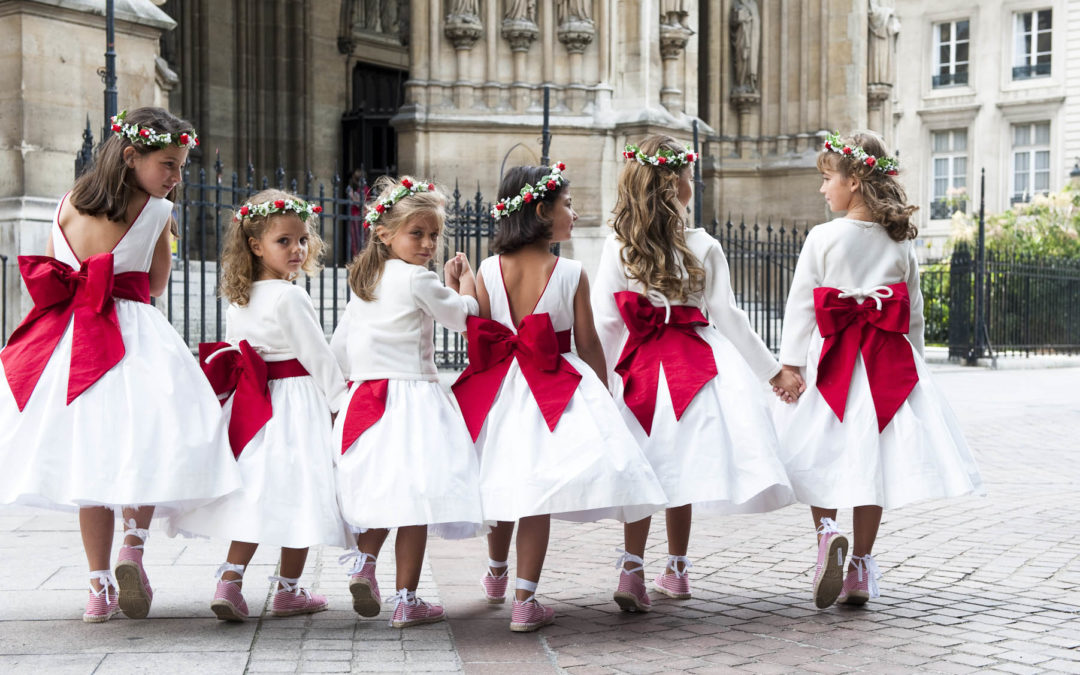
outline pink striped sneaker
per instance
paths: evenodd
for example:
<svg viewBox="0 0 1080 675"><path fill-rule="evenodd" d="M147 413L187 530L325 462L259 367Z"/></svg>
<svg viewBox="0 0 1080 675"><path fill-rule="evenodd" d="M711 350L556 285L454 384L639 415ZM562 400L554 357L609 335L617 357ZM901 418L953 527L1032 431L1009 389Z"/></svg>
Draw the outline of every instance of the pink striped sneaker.
<svg viewBox="0 0 1080 675"><path fill-rule="evenodd" d="M217 584L215 594L211 604L211 609L219 620L238 622L244 621L249 616L249 611L241 591L242 578L245 570L245 566L226 562L220 566L217 572ZM229 580L223 580L222 575L226 572L233 572L240 575L241 579Z"/></svg>
<svg viewBox="0 0 1080 675"><path fill-rule="evenodd" d="M665 571L654 579L652 588L671 598L683 600L692 598L692 594L687 571L693 566L686 556L669 555ZM681 562L682 570L678 569Z"/></svg>
<svg viewBox="0 0 1080 675"><path fill-rule="evenodd" d="M861 606L867 603L869 599L880 597L880 592L877 580L882 576L872 555L868 554L860 557L852 555L847 573L837 603L852 606Z"/></svg>
<svg viewBox="0 0 1080 675"><path fill-rule="evenodd" d="M282 617L315 613L326 610L329 606L324 596L314 594L298 585L299 579L287 578L279 576L272 576L268 578L271 582L278 582L282 587L273 595L271 616Z"/></svg>
<svg viewBox="0 0 1080 675"><path fill-rule="evenodd" d="M617 548L622 553L615 566L620 570L618 587L612 597L623 612L651 612L651 601L648 595L644 580L635 573L643 570L644 562L642 558ZM627 562L639 566L629 569L624 568Z"/></svg>
<svg viewBox="0 0 1080 675"><path fill-rule="evenodd" d="M90 571L90 580L98 580L102 587L100 590L95 590L92 583L83 619L87 623L102 623L107 621L119 612L118 597L116 582L109 570Z"/></svg>
<svg viewBox="0 0 1080 675"><path fill-rule="evenodd" d="M848 548L848 540L839 530L836 523L833 519L822 517L820 527L816 530L820 534L818 555L813 587L813 596L815 604L818 608L827 608L834 603L842 590L844 561Z"/></svg>
<svg viewBox="0 0 1080 675"><path fill-rule="evenodd" d="M354 559L354 564L349 573L350 577L349 589L353 599L353 608L356 613L364 617L375 617L380 613L382 604L381 597L376 577L376 556L353 549L340 557L339 562L343 564L350 559Z"/></svg>
<svg viewBox="0 0 1080 675"><path fill-rule="evenodd" d="M530 596L526 601L520 601L515 598L512 604L512 612L510 630L516 632L532 632L553 622L555 613L553 609L541 605L534 596Z"/></svg>
<svg viewBox="0 0 1080 675"><path fill-rule="evenodd" d="M443 621L445 617L443 606L426 602L407 589L402 587L391 600L396 605L390 623L393 628L405 628L418 625Z"/></svg>
<svg viewBox="0 0 1080 675"><path fill-rule="evenodd" d="M114 571L119 590L119 606L125 615L134 619L141 619L147 617L153 598L153 592L142 563L144 550L144 544L132 546L123 544L119 550L117 561ZM124 536L134 536L145 542L149 535L148 529L137 528L135 520L131 519L125 522Z"/></svg>
<svg viewBox="0 0 1080 675"><path fill-rule="evenodd" d="M488 559L488 568L481 581L487 603L494 604L500 604L505 603L505 596L508 583L508 564L506 560L501 562ZM497 576L491 572L492 568L507 568L501 575Z"/></svg>

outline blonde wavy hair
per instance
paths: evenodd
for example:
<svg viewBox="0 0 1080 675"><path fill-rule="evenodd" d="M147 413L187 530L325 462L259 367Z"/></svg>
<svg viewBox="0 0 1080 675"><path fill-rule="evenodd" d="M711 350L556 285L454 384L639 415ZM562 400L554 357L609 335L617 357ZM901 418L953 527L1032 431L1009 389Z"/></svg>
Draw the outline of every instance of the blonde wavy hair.
<svg viewBox="0 0 1080 675"><path fill-rule="evenodd" d="M685 242L685 210L678 198L680 172L690 167L671 168L664 166L643 165L631 160L626 162L618 181L618 193L612 226L621 245L620 257L629 278L638 281L645 289L658 291L668 298L686 302L691 294L704 291L706 271ZM675 139L665 135L652 135L638 144L641 152L654 156L662 147L677 153L684 150Z"/></svg>
<svg viewBox="0 0 1080 675"><path fill-rule="evenodd" d="M899 242L916 238L918 230L911 218L918 207L907 203L906 193L896 176L889 175L851 157L824 149L817 157L817 166L820 171L828 170L840 173L846 178L855 177L859 182L859 193L871 213L873 220L883 226L892 240ZM889 155L883 138L873 131L857 131L841 139L845 145L860 146L866 153L881 158Z"/></svg>
<svg viewBox="0 0 1080 675"><path fill-rule="evenodd" d="M418 192L406 196L382 213L370 232L367 243L349 265L348 283L350 288L362 301L375 301L375 291L381 278L387 260L391 258L390 248L385 242L394 236L412 220L428 216L435 218L441 235L445 217L446 195L437 187L434 191ZM395 180L387 176L382 176L375 182L374 191L377 195L368 202L369 210L402 186L401 180ZM402 177L416 183L421 182L409 176Z"/></svg>
<svg viewBox="0 0 1080 675"><path fill-rule="evenodd" d="M292 212L262 216L253 214L243 217L236 210L227 232L221 256L222 269L220 287L221 296L237 306L246 306L250 300L252 284L257 280L261 272L261 260L251 251L249 239L261 239L276 218L301 217ZM317 216L311 216L304 221L308 236L308 252L302 266L304 273L310 277L322 269L321 259L325 246L317 231ZM293 194L275 189L267 189L254 195L245 202L254 205L281 199L303 200Z"/></svg>

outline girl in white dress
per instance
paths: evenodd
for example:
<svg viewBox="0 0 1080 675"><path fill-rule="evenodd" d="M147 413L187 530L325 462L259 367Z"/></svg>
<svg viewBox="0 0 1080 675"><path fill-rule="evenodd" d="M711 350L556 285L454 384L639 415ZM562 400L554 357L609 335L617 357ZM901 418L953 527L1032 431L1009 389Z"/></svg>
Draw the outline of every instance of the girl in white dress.
<svg viewBox="0 0 1080 675"><path fill-rule="evenodd" d="M104 622L121 610L130 618L146 617L154 594L141 562L147 529L154 514L170 516L239 488L239 476L220 423L220 406L187 346L158 309L148 303L165 291L171 267L170 232L173 194L190 149L198 143L190 124L159 108L140 108L113 118L113 136L104 142L93 166L59 203L44 256L21 256L18 263L35 306L0 354L4 383L0 391L0 502L77 509L90 571L90 593L83 621ZM123 511L125 536L113 577L109 570L116 511Z"/></svg>
<svg viewBox="0 0 1080 675"><path fill-rule="evenodd" d="M390 625L400 628L443 620L444 608L416 597L429 532L451 539L478 535L483 525L476 458L464 422L440 384L434 360L435 321L455 331L464 330L467 317L478 313L473 272L461 253L445 264L446 287L427 266L435 258L445 217L445 196L432 184L404 177L398 182L385 178L376 184L377 197L365 219L371 237L351 265L349 276L351 297L330 344L351 384L346 404L334 427L334 453L341 453L337 468L339 498L346 521L360 532L349 582L355 611L365 618L379 614L381 598L376 577L376 560L391 528L397 528L395 606Z"/></svg>
<svg viewBox="0 0 1080 675"><path fill-rule="evenodd" d="M319 208L281 190L265 190L251 197L234 215L223 247L221 293L230 303L226 313L226 342L200 344L200 355L205 373L224 402L224 424L243 479L243 489L178 518L177 525L182 531L232 541L225 563L218 570L218 585L210 607L220 620L243 621L249 612L241 591L244 571L261 543L281 548L280 567L271 612L274 617L310 613L327 609L326 599L298 585L310 546L324 544L345 547L351 545L336 500L331 417L343 402L346 390L344 377L330 349L312 303L304 288L292 283L302 269L309 276L318 272L323 245L316 230Z"/></svg>
<svg viewBox="0 0 1080 675"><path fill-rule="evenodd" d="M697 156L668 136L657 135L624 149L625 165L620 175L612 234L605 243L591 299L609 370L609 379L624 419L652 464L669 499L666 515L669 555L664 571L653 580L653 589L675 599L691 598L688 551L692 512L753 513L777 509L794 501L778 452L778 443L769 414L766 380L796 396L799 384L794 376L780 374L780 366L734 300L725 253L717 241L703 230L686 228L686 207L692 195L690 170ZM615 600L626 611L648 611L652 608L644 583L643 559L651 518L625 524L625 548Z"/></svg>
<svg viewBox="0 0 1080 675"><path fill-rule="evenodd" d="M547 548L551 516L580 522L610 517L627 522L641 519L666 504L666 497L638 444L626 428L603 382L606 372L603 351L595 331L589 300L588 279L579 262L551 255L550 244L569 240L576 215L561 162L551 167L516 167L508 170L499 187L500 200L492 210L500 224L491 248L500 254L482 261L479 278L480 318L469 319L469 367L452 387L480 453L484 517L498 523L488 536L489 564L482 583L488 602L503 602L508 579L507 559L515 524L518 520L516 591L509 629L530 632L553 621L554 611L537 602L535 595ZM571 332L578 354L571 353Z"/></svg>
<svg viewBox="0 0 1080 675"><path fill-rule="evenodd" d="M814 579L814 601L819 608L837 601L859 605L878 595L878 568L871 554L884 507L893 508L916 500L982 493L980 475L954 414L932 381L923 359L923 305L914 240L916 232L903 188L895 177L899 168L876 133L863 132L844 138L830 134L816 162L824 180L820 189L831 210L846 215L811 229L800 254L786 306L780 356L785 371L803 376L808 388L794 406L776 406L775 416L784 461L798 500L811 506L814 524L820 523L818 561ZM854 544L846 578L842 569L848 543L835 524L836 509L854 507Z"/></svg>

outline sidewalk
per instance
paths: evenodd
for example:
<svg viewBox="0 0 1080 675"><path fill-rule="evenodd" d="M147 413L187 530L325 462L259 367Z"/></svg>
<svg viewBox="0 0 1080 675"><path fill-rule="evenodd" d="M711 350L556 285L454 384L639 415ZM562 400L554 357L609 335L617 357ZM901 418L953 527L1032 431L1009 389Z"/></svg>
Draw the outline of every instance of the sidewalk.
<svg viewBox="0 0 1080 675"><path fill-rule="evenodd" d="M809 595L815 547L808 509L793 506L767 515L696 519L691 545L695 599L681 603L654 595L654 611L647 615L622 615L611 600L621 528L612 524L555 524L540 596L558 612L555 624L531 635L508 632L509 605L488 605L480 598L478 581L487 555L483 541L447 542L432 539L419 595L446 604L448 622L402 631L387 627L388 610L376 619L358 619L352 611L344 572L331 549L312 550L304 582L330 597L331 610L311 617L272 619L266 606L276 551L260 549L247 576L246 597L257 618L236 626L216 621L207 608L226 545L199 540L170 540L154 531L147 548L148 571L156 592L150 621L116 619L100 626L80 621L86 590L85 564L74 515L19 508L0 509L0 560L4 561L5 582L0 593L0 673L65 673L460 672L477 673L832 672L1063 672L1080 673L1080 429L1080 367L1021 371L936 367L936 381L951 401L977 454L989 493L987 497L923 503L886 513L876 551L883 572L882 597L864 609L814 609ZM661 523L655 523L646 572L659 573L666 553ZM392 546L382 554L379 577L388 593L394 575ZM840 512L840 526L850 532L850 513Z"/></svg>

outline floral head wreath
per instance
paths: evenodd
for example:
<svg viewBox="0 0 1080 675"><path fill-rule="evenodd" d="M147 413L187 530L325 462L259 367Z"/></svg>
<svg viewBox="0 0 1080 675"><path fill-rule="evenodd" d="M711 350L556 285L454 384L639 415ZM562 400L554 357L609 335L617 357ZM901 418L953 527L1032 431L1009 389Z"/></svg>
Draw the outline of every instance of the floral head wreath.
<svg viewBox="0 0 1080 675"><path fill-rule="evenodd" d="M392 207L403 198L423 192L431 192L436 190L434 183L415 183L407 178L403 178L399 187L390 193L390 195L378 201L368 212L364 220L364 227L369 228L376 223L384 212Z"/></svg>
<svg viewBox="0 0 1080 675"><path fill-rule="evenodd" d="M163 148L172 145L180 147L194 148L199 145L198 135L193 131L176 133L165 133L159 132L149 127L141 127L136 124L125 122L127 111L124 110L111 118L111 128L113 132L128 139L132 143L159 148Z"/></svg>
<svg viewBox="0 0 1080 675"><path fill-rule="evenodd" d="M685 150L676 152L662 146L654 156L647 155L641 151L637 145L627 143L622 154L625 159L635 160L642 165L665 166L676 168L692 163L698 159L699 155L691 150L689 145L685 146Z"/></svg>
<svg viewBox="0 0 1080 675"><path fill-rule="evenodd" d="M512 213L521 209L524 205L544 198L548 192L556 191L564 185L566 181L562 174L565 169L565 163L557 162L550 167L550 172L539 179L536 185L527 184L521 188L518 195L502 199L492 206L491 215L497 220L508 216Z"/></svg>
<svg viewBox="0 0 1080 675"><path fill-rule="evenodd" d="M878 157L868 154L861 146L845 144L838 131L826 136L824 151L834 152L853 159L887 175L894 176L898 174L899 163L895 158L886 156Z"/></svg>
<svg viewBox="0 0 1080 675"><path fill-rule="evenodd" d="M240 207L238 211L238 217L242 219L255 216L267 217L272 215L283 214L291 211L305 221L314 214L320 214L323 210L321 206L311 204L300 199L286 198L271 200L255 204L249 202Z"/></svg>

